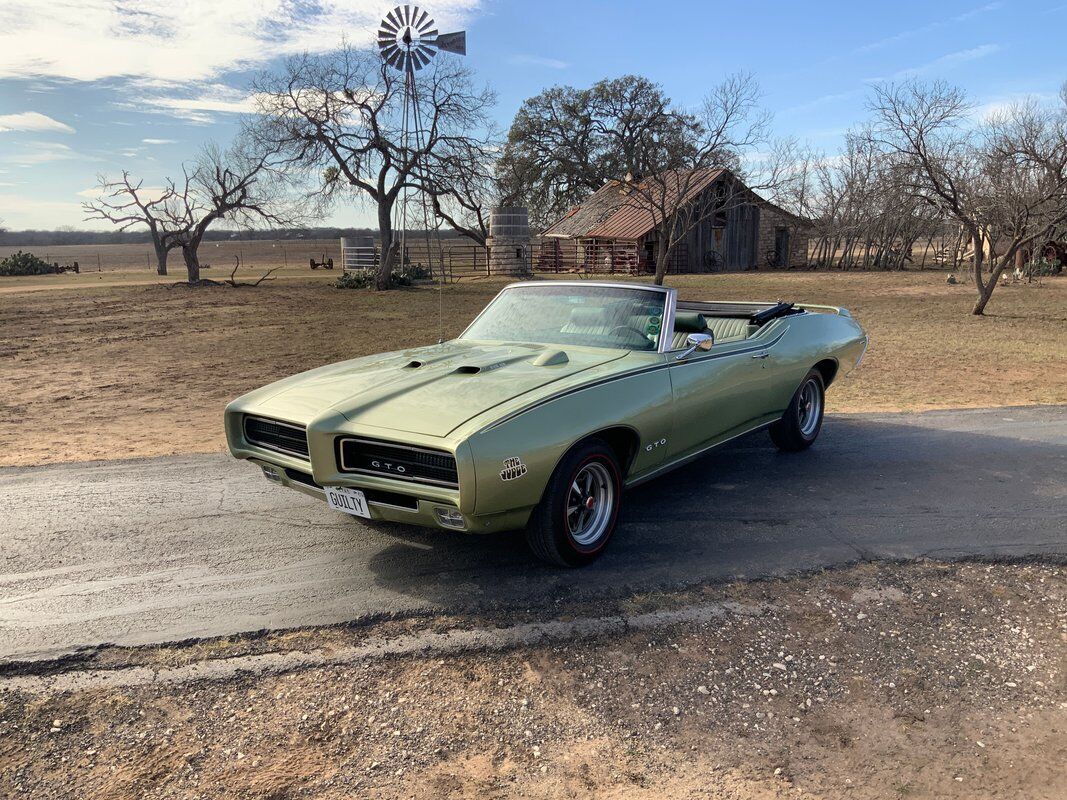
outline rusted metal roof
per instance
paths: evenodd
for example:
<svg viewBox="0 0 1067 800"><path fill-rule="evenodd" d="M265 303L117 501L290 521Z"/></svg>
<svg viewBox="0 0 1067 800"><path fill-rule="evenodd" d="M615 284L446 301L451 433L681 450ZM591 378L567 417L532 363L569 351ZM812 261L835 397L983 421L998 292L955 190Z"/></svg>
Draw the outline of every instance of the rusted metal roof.
<svg viewBox="0 0 1067 800"><path fill-rule="evenodd" d="M573 208L541 234L547 237L612 239L638 241L655 228L655 210L665 208L669 210L679 205L676 198L680 192L686 201L696 198L721 176L729 173L727 169L706 168L698 170L670 172L659 178L646 180L633 189L620 181L610 181L579 205ZM746 187L741 187L756 204L769 207L804 224L811 224L763 199ZM665 194L666 201L659 200Z"/></svg>
<svg viewBox="0 0 1067 800"><path fill-rule="evenodd" d="M727 170L706 168L696 171L667 173L661 178L647 179L633 187L619 181L611 181L546 229L542 235L550 237L639 240L655 228L655 209L662 207L670 208L676 206L679 193L683 194L686 200L696 197Z"/></svg>
<svg viewBox="0 0 1067 800"><path fill-rule="evenodd" d="M673 209L697 197L721 175L726 171L722 169L702 169L689 172L669 172L658 178L645 180L627 193L622 203L613 214L586 234L594 238L623 239L634 240L639 239L654 229L659 213Z"/></svg>
<svg viewBox="0 0 1067 800"><path fill-rule="evenodd" d="M572 208L562 217L543 231L542 235L548 237L574 238L586 236L588 231L608 219L625 203L627 195L620 181L610 181L580 204Z"/></svg>

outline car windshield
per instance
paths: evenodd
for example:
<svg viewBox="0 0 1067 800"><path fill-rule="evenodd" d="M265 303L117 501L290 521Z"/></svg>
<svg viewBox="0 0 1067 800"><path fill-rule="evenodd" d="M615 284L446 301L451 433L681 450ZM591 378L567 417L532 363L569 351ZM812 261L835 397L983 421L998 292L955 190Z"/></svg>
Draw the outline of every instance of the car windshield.
<svg viewBox="0 0 1067 800"><path fill-rule="evenodd" d="M581 285L577 282L573 285L523 285L503 290L460 338L469 340L556 344L647 351L658 350L667 294L663 292L638 288Z"/></svg>

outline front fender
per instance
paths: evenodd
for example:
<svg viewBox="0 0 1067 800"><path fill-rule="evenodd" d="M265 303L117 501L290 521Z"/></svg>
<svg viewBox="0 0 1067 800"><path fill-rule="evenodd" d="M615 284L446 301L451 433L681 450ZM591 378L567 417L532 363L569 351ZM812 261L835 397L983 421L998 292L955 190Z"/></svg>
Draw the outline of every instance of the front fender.
<svg viewBox="0 0 1067 800"><path fill-rule="evenodd" d="M644 472L663 459L666 447L649 446L669 437L672 420L672 397L668 371L661 364L631 375L623 376L550 398L492 424L470 437L469 442L475 466L477 484L476 515L493 514L534 507L540 501L549 479L563 455L578 442L599 431L614 427L624 427L636 432L638 448L630 472Z"/></svg>

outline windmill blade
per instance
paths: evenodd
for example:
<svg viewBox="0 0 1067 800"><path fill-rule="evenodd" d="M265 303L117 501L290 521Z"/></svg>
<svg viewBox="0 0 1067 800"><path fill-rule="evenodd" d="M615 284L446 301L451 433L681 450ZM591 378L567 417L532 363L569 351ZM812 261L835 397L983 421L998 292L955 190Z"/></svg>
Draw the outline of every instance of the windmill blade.
<svg viewBox="0 0 1067 800"><path fill-rule="evenodd" d="M429 17L429 14L425 11L420 11L417 20L414 24L414 27L422 34L429 25L432 25L432 21Z"/></svg>
<svg viewBox="0 0 1067 800"><path fill-rule="evenodd" d="M388 34L395 35L398 29L388 18L382 20L379 30L379 35Z"/></svg>
<svg viewBox="0 0 1067 800"><path fill-rule="evenodd" d="M402 7L403 11L404 24L407 26L411 26L411 6L406 5Z"/></svg>
<svg viewBox="0 0 1067 800"><path fill-rule="evenodd" d="M394 57L400 52L400 48L393 42L381 49L381 54L384 59L391 64Z"/></svg>
<svg viewBox="0 0 1067 800"><path fill-rule="evenodd" d="M428 64L432 57L432 51L428 51L428 47L427 49L418 48L420 49L415 50L413 54L416 60L416 69L420 69Z"/></svg>
<svg viewBox="0 0 1067 800"><path fill-rule="evenodd" d="M440 50L460 55L466 55L466 34L464 30L459 32L442 34L439 34L434 43Z"/></svg>
<svg viewBox="0 0 1067 800"><path fill-rule="evenodd" d="M402 27L404 27L402 20L401 7L397 7L389 12L386 16L385 20L383 20L383 26L388 21L392 23L395 29L398 30Z"/></svg>

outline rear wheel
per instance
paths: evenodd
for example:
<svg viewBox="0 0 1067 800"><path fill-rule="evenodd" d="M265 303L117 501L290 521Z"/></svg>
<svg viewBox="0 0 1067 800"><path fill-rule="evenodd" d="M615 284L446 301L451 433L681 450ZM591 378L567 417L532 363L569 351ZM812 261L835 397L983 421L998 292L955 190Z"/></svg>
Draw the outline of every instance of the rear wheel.
<svg viewBox="0 0 1067 800"><path fill-rule="evenodd" d="M813 368L805 377L792 399L782 419L774 423L769 429L770 438L780 450L791 452L800 451L810 446L820 434L823 418L825 390L822 374Z"/></svg>
<svg viewBox="0 0 1067 800"><path fill-rule="evenodd" d="M584 566L597 558L606 546L615 530L621 497L621 471L616 455L610 446L598 439L592 439L573 448L562 460L551 477L541 502L533 511L526 530L527 543L537 557L549 563L572 567Z"/></svg>

